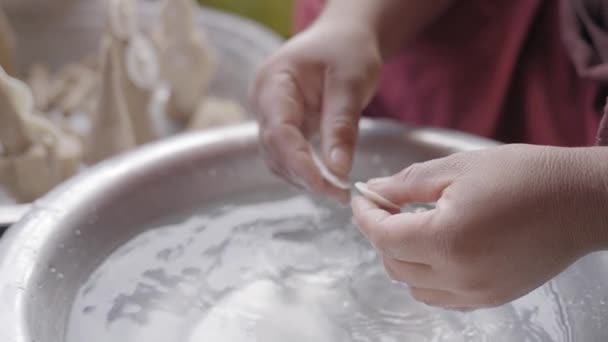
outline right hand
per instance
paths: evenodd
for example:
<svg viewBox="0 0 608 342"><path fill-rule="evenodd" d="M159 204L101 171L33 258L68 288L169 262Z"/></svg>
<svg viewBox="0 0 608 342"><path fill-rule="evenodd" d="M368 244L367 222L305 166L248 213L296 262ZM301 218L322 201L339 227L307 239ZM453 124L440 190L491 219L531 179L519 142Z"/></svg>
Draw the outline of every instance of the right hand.
<svg viewBox="0 0 608 342"><path fill-rule="evenodd" d="M352 166L353 155L358 133L358 122L362 111L374 95L377 85L382 63L377 37L365 23L342 23L320 19L307 30L296 36L269 58L259 70L251 94L251 98L260 126L260 139L263 155L272 171L293 184L314 193L323 193L333 195L340 199L345 199L344 191L335 188L323 179L312 160L309 148L309 138L320 132L322 158L330 170L342 179L348 179Z"/></svg>

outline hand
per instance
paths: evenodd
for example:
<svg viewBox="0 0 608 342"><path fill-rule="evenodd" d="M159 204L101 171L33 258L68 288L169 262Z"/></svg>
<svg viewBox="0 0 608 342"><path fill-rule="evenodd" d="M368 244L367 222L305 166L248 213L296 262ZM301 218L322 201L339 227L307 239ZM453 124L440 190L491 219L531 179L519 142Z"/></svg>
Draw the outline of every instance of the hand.
<svg viewBox="0 0 608 342"><path fill-rule="evenodd" d="M376 88L382 62L375 34L363 23L339 23L321 19L310 28L289 41L261 67L250 96L260 122L260 138L263 154L272 171L294 184L316 193L329 193L343 197L344 193L333 187L321 177L311 158L308 141L316 133L320 131L322 158L330 170L340 178L347 179L351 170L354 147L357 140L358 126L361 111L370 101Z"/></svg>
<svg viewBox="0 0 608 342"><path fill-rule="evenodd" d="M458 309L471 309L496 306L509 302L540 286L586 254L606 247L608 205L605 178L608 168L605 148L572 149L521 145L507 145L496 148L459 154L414 165L393 176L368 182L368 188L398 204L436 202L436 208L422 213L389 213L363 198L355 198L352 204L356 221L363 233L382 255L386 270L393 279L407 283L415 299L430 305Z"/></svg>

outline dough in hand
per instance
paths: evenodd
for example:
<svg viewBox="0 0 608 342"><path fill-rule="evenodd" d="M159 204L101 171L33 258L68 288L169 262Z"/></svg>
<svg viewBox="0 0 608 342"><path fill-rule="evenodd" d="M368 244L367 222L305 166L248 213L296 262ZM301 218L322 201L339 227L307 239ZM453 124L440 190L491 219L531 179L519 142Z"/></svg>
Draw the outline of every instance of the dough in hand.
<svg viewBox="0 0 608 342"><path fill-rule="evenodd" d="M370 190L366 183L360 182L355 183L355 187L364 197L373 202L384 208L389 209L395 210L399 210L402 208L396 204L382 196Z"/></svg>
<svg viewBox="0 0 608 342"><path fill-rule="evenodd" d="M310 147L311 155L314 163L319 170L323 178L336 188L344 190L349 190L351 187L350 183L346 180L341 179L332 172L329 169L325 164L319 155L311 145Z"/></svg>

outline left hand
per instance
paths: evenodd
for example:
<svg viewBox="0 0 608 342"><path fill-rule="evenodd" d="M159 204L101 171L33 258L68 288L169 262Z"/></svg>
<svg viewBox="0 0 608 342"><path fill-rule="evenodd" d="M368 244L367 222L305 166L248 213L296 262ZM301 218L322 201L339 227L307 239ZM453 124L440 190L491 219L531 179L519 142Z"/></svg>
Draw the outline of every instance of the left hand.
<svg viewBox="0 0 608 342"><path fill-rule="evenodd" d="M407 283L414 298L430 305L458 309L472 309L497 306L521 297L549 280L586 253L607 247L608 194L605 178L608 173L608 161L606 148L561 148L524 145L506 145L485 150L455 154L448 157L413 165L393 177L369 181L369 188L395 203L436 202L436 208L422 213L391 213L362 198L355 198L352 204L355 218L363 233L381 254L388 273L393 279Z"/></svg>

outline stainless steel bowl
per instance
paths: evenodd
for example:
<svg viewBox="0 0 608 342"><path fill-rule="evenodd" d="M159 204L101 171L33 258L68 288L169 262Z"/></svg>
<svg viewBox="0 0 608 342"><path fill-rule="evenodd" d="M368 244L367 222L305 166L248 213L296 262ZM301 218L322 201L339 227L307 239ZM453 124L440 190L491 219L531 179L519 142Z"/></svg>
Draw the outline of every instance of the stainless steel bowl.
<svg viewBox="0 0 608 342"><path fill-rule="evenodd" d="M96 268L119 247L132 238L171 217L187 217L203 204L233 194L245 196L266 187L283 186L281 181L271 175L259 157L257 146L257 128L253 123L202 134L183 135L149 145L102 163L62 185L34 204L34 208L22 221L10 228L0 243L0 342L63 342L72 304L79 289ZM608 321L608 307L604 301L608 296L608 277L605 254L599 254L582 260L541 291L541 295L524 297L508 308L485 312L473 318L503 324L505 310L511 310L536 321L536 325L549 332L543 336L519 327L520 321L509 322L520 338L512 341L608 341L608 330L603 328ZM363 121L354 172L355 180L378 176L379 169L374 160L380 155L386 172L395 172L412 163L446 155L453 152L487 147L496 144L487 140L450 131L434 129L410 129L385 121ZM61 277L48 270L61 270ZM542 321L549 312L552 319ZM436 315L448 315L440 310Z"/></svg>

